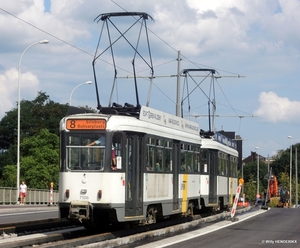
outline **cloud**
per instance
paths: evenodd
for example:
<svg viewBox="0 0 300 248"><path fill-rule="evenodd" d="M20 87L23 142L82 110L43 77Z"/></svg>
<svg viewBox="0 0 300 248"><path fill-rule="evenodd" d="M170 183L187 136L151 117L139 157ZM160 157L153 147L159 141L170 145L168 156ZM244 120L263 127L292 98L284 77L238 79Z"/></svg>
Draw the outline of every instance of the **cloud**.
<svg viewBox="0 0 300 248"><path fill-rule="evenodd" d="M298 132L299 126L299 103L291 100L298 100L300 87L298 77L300 52L299 45L300 38L298 14L300 10L300 0L267 0L263 1L233 0L222 1L216 0L154 0L150 1L130 0L106 0L98 1L88 0L58 1L48 0L44 1L38 0L27 1L11 0L2 2L0 9L0 54L0 117L17 106L18 90L17 68L20 57L25 48L38 40L48 39L50 44L34 46L26 53L22 61L21 99L30 100L35 98L38 90L46 92L52 100L63 104L68 102L70 94L76 85L93 79L92 61L103 22L94 22L95 17L103 13L129 11L146 12L154 18L155 22L148 20L147 24L156 79L151 93L150 106L169 113L174 113L176 96L176 79L168 76L177 74L177 51L181 52L180 69L195 68L215 68L222 76L220 83L224 92L216 92L217 114L226 115L233 108L243 115L250 113L260 117L241 120L241 118L217 118L217 126L228 129L236 128L245 141L243 149L249 150L256 146L261 147L260 153L268 154L271 147L274 151L282 148L282 137ZM118 42L119 47L114 47L119 76L113 100L120 103L124 100L134 104L133 80L124 79L120 77L129 75L132 70L132 51ZM101 103L105 107L110 97L111 84L114 73L112 66L107 63L112 61L106 52L97 62L96 70ZM73 96L72 103L76 106L90 106L95 108L97 102L94 85L80 87ZM197 114L207 113L207 99L194 93L190 108L195 109L195 105L204 107L197 109ZM146 104L149 81L138 78L140 103ZM135 19L121 18L112 21L121 29ZM144 70L143 63L137 64L137 72L139 76L149 75L149 70ZM99 47L103 48L107 39L103 36ZM148 51L142 47L145 43L139 46L144 56ZM246 77L238 80L232 78L238 74ZM136 37L139 32L132 32L130 39ZM292 142L298 142L295 137ZM269 140L275 143L273 147Z"/></svg>
<svg viewBox="0 0 300 248"><path fill-rule="evenodd" d="M300 110L300 102L295 101L291 101L287 98L283 97L279 97L276 93L272 92L262 92L259 97L259 101L260 105L258 109L254 111L254 115L258 116L264 121L273 123L284 122L288 123L293 122L299 122Z"/></svg>
<svg viewBox="0 0 300 248"><path fill-rule="evenodd" d="M1 98L0 105L0 116L4 116L6 112L11 110L15 107L18 100L18 71L16 68L12 68L8 70L3 74L0 74L0 100ZM33 99L37 94L39 87L39 81L36 75L31 72L27 72L23 74L21 73L20 81L20 85L21 99L27 99L25 100Z"/></svg>

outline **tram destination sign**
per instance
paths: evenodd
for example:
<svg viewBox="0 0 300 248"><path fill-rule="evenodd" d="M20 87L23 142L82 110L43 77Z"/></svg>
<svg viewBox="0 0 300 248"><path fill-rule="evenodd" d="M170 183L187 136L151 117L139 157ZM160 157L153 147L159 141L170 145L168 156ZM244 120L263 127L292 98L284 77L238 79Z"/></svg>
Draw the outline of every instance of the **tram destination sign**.
<svg viewBox="0 0 300 248"><path fill-rule="evenodd" d="M106 120L104 119L67 119L66 124L66 128L69 130L105 130L106 128Z"/></svg>
<svg viewBox="0 0 300 248"><path fill-rule="evenodd" d="M234 149L237 150L237 145L236 141L233 140L218 132L216 132L215 135L215 141L216 141Z"/></svg>

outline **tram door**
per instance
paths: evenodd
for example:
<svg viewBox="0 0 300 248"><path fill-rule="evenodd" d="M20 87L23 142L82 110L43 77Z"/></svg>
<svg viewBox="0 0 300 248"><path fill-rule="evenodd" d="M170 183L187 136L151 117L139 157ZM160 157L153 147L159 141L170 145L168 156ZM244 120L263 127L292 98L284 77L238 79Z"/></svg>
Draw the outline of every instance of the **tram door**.
<svg viewBox="0 0 300 248"><path fill-rule="evenodd" d="M210 204L219 202L217 200L217 180L218 166L217 153L212 150L208 150L208 154L209 180L209 202Z"/></svg>
<svg viewBox="0 0 300 248"><path fill-rule="evenodd" d="M143 188L142 181L143 183L142 176L142 137L135 134L131 135L127 133L125 141L125 158L126 174L125 183L126 181L125 188L125 217L129 217L141 215L143 214Z"/></svg>
<svg viewBox="0 0 300 248"><path fill-rule="evenodd" d="M172 163L173 181L173 211L178 210L179 210L178 189L178 172L180 165L180 153L181 149L180 148L180 144L174 142L173 145Z"/></svg>

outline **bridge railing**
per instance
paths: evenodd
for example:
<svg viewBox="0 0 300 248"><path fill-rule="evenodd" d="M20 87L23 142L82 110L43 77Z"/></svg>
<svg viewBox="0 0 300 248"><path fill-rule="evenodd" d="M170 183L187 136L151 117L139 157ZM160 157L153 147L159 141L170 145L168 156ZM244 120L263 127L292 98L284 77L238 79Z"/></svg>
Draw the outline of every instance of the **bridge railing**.
<svg viewBox="0 0 300 248"><path fill-rule="evenodd" d="M57 190L53 190L52 194L52 198L50 194L50 189L39 189L27 188L27 194L24 202L27 204L37 204L44 205L42 204L49 205L51 204L56 205L58 202L58 192ZM17 188L4 187L0 187L0 204L3 205L18 204L18 195Z"/></svg>

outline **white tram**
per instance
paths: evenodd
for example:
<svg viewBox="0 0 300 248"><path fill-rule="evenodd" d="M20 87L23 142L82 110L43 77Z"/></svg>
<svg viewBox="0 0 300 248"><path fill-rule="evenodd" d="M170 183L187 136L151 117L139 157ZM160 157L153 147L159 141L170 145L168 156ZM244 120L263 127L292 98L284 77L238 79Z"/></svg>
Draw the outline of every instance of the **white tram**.
<svg viewBox="0 0 300 248"><path fill-rule="evenodd" d="M146 20L153 18L144 12L104 13L95 18L96 22L103 21L99 41L103 34L102 30L107 29L109 47L102 49L102 43L98 42L93 64L98 113L89 113L68 115L60 121L60 163L59 186L59 203L60 217L69 219L75 222L79 222L86 226L100 226L112 223L155 223L157 219L173 215L192 215L195 210L210 208L226 207L232 201L237 184L236 173L238 152L227 144L218 142L218 135L213 133L202 135L197 123L193 122L146 107L140 106L136 76L137 66L143 64L149 67L151 83L154 73L149 43ZM117 36L125 39L133 53L133 59L130 64L133 70L136 101L136 106L125 103L124 106L111 102L117 77L117 67L112 47L118 43L111 36L110 27L115 28ZM96 72L97 59L110 49L114 64L114 79L108 107L101 106L97 83ZM124 29L123 33L112 24L112 19L129 17L134 20L134 24ZM141 25L138 30L139 36L135 45L130 43L130 39L126 39L124 34L136 24ZM140 40L147 41L149 55L144 58L138 49L145 47L138 45ZM145 38L140 39L141 33L145 29ZM122 42L121 50L125 49Z"/></svg>
<svg viewBox="0 0 300 248"><path fill-rule="evenodd" d="M123 115L90 113L70 115L62 119L60 123L60 148L59 201L60 217L69 219L75 222L80 222L86 226L98 226L114 223L136 222L141 223L155 223L156 219L177 214L184 215L192 215L195 210L207 207L220 207L229 205L234 196L235 189L237 184L236 172L238 155L236 150L209 138L201 138L198 124L184 119L143 106L136 115ZM116 154L116 167L112 167L114 159L111 158ZM87 146L99 139L98 144Z"/></svg>
<svg viewBox="0 0 300 248"><path fill-rule="evenodd" d="M202 198L205 202L205 207L224 208L232 205L238 184L237 173L238 157L237 146L236 142L225 136L217 132L211 137L202 136L201 158L202 166L204 171L201 171L201 182L206 182L206 184L202 184L201 187L203 196Z"/></svg>

